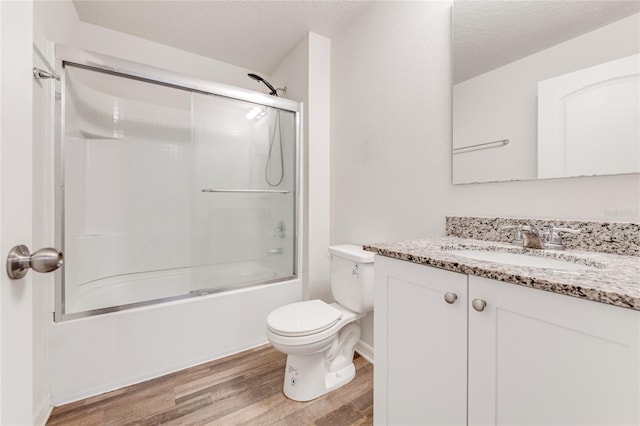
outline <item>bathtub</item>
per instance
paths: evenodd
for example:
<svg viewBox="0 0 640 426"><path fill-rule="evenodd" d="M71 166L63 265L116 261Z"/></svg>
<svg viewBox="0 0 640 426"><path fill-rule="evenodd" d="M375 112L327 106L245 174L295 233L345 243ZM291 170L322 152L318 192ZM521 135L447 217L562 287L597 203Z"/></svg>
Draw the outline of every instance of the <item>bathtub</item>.
<svg viewBox="0 0 640 426"><path fill-rule="evenodd" d="M56 406L116 389L229 355L266 343L265 322L268 313L280 306L302 300L302 284L300 278L291 280L209 294L93 316L54 323L52 314L49 326L49 365L52 401ZM151 275L122 285L129 293L130 301L153 288ZM90 291L87 287L84 309L88 308L102 297L116 297L105 286L97 286ZM188 282L189 271L175 271L162 278L174 282ZM249 270L259 275L268 272L254 264ZM245 268L249 265L232 265Z"/></svg>

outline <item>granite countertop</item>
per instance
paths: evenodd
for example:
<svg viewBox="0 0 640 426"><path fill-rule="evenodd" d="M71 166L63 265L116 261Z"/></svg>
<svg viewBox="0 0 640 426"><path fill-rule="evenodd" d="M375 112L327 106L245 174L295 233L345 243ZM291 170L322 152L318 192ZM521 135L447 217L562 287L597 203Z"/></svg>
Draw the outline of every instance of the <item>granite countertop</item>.
<svg viewBox="0 0 640 426"><path fill-rule="evenodd" d="M504 243L453 237L421 239L363 245L364 249L381 255L461 273L493 279L505 282L567 295L636 310L640 310L640 257L619 255L605 253L570 250L561 251L524 249ZM583 270L560 270L510 265L472 259L449 252L456 249L502 251L567 260L593 267Z"/></svg>

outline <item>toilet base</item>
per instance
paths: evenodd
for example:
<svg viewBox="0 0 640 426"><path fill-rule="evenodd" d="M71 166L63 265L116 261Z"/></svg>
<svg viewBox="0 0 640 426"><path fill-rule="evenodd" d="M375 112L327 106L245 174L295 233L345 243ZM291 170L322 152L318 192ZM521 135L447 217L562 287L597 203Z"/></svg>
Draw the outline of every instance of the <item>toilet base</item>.
<svg viewBox="0 0 640 426"><path fill-rule="evenodd" d="M324 352L303 356L288 354L284 380L283 393L290 399L297 401L309 401L319 397L344 385L351 381L355 376L355 367L352 361L347 365L334 372L329 372L325 371Z"/></svg>

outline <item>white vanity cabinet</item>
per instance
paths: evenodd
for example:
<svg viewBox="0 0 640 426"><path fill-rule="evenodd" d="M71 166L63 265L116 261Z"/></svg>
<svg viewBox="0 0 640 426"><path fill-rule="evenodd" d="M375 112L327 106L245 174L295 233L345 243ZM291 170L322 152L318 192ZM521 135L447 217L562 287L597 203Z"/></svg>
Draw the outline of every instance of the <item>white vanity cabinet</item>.
<svg viewBox="0 0 640 426"><path fill-rule="evenodd" d="M374 423L378 425L544 425L640 425L640 312L632 310L474 276L470 276L376 255L375 338L376 358L374 380ZM455 293L458 299L450 305L444 298L446 293Z"/></svg>
<svg viewBox="0 0 640 426"><path fill-rule="evenodd" d="M468 382L468 417L470 425L640 425L640 312L596 302L469 275ZM483 300L487 305L479 312L471 305L475 299L478 308Z"/></svg>
<svg viewBox="0 0 640 426"><path fill-rule="evenodd" d="M375 372L374 377L374 420L377 425L458 425L466 423L467 349L467 276L376 255L375 264L376 283L374 317ZM448 304L445 300L445 295L453 302Z"/></svg>

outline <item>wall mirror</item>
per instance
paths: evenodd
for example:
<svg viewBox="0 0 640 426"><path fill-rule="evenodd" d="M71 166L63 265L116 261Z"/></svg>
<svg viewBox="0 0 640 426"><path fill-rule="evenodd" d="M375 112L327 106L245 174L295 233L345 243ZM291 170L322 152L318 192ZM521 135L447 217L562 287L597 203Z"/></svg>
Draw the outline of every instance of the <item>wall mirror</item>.
<svg viewBox="0 0 640 426"><path fill-rule="evenodd" d="M640 1L465 1L455 0L453 15L453 184L466 183L636 173L640 172Z"/></svg>

